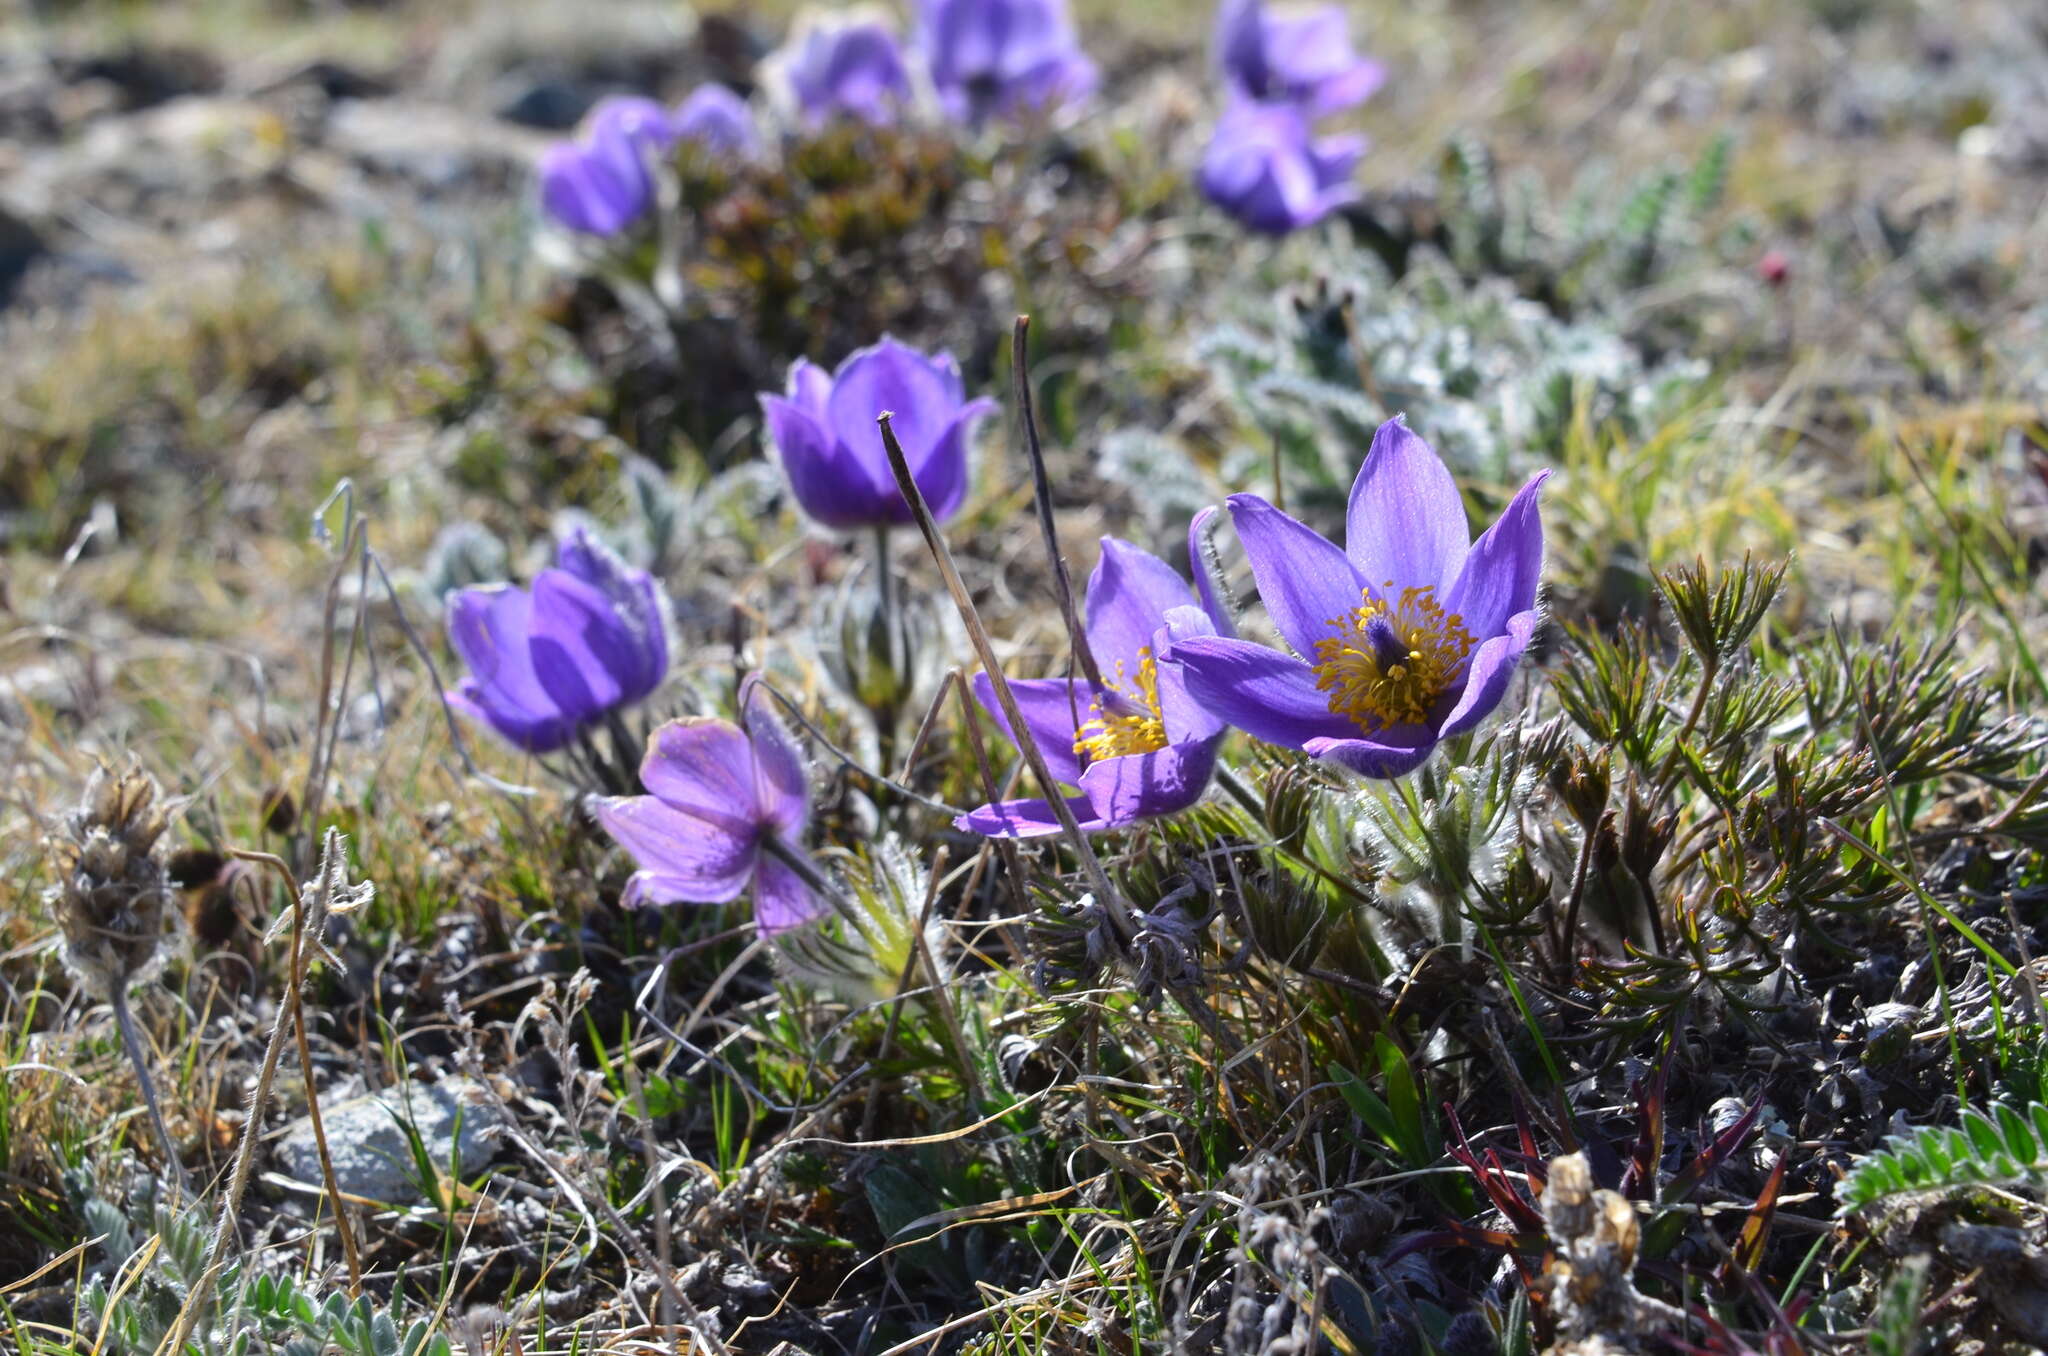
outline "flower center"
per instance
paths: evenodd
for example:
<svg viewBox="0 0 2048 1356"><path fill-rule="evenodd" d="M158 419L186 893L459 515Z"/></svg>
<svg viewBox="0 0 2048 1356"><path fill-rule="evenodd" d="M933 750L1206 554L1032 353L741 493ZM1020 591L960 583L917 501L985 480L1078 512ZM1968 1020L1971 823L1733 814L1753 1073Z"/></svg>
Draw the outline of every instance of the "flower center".
<svg viewBox="0 0 2048 1356"><path fill-rule="evenodd" d="M1074 751L1091 762L1155 751L1167 745L1159 697L1157 665L1149 646L1139 650L1139 665L1134 679L1129 680L1136 692L1126 687L1125 663L1118 661L1116 678L1090 705L1091 718L1082 723L1075 734Z"/></svg>
<svg viewBox="0 0 2048 1356"><path fill-rule="evenodd" d="M1421 722L1455 677L1474 642L1460 615L1449 613L1434 599L1432 587L1406 588L1392 601L1365 591L1362 604L1349 615L1329 620L1336 634L1317 643L1314 663L1318 689L1329 694L1329 711L1349 717L1369 733L1386 726Z"/></svg>

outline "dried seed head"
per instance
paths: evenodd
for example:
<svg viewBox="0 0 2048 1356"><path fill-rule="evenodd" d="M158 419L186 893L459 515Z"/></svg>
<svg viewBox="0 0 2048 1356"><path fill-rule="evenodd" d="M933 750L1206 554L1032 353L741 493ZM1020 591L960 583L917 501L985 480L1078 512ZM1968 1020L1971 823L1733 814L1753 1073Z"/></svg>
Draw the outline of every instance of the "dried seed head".
<svg viewBox="0 0 2048 1356"><path fill-rule="evenodd" d="M92 774L76 807L64 816L61 829L44 842L55 878L45 897L63 932L62 960L94 998L104 999L150 979L167 957L168 930L176 916L169 878L154 849L176 807L163 801L156 781L134 766L118 775L102 764Z"/></svg>

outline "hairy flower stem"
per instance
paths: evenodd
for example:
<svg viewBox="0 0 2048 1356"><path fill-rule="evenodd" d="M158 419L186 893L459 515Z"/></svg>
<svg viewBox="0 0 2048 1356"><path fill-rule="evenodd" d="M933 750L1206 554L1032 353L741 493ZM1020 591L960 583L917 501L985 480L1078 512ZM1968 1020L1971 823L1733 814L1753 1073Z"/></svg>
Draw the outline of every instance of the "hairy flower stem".
<svg viewBox="0 0 2048 1356"><path fill-rule="evenodd" d="M168 1129L129 1004L125 985L117 982L111 989L109 1003L127 1055L136 1076L139 1090L161 1152L174 1181L181 1200L192 1196L190 1182Z"/></svg>

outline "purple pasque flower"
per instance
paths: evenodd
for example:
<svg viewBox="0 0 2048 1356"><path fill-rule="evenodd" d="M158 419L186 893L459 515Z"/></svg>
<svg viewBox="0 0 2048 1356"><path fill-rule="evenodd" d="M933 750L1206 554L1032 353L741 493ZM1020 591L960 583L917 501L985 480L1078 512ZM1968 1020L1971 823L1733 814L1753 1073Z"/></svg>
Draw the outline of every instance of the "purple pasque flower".
<svg viewBox="0 0 2048 1356"><path fill-rule="evenodd" d="M977 124L990 117L1040 110L1087 97L1099 83L1099 69L1081 50L1064 0L921 0L915 46L925 60L942 108L953 119Z"/></svg>
<svg viewBox="0 0 2048 1356"><path fill-rule="evenodd" d="M626 906L675 902L722 903L752 890L757 924L763 933L781 932L818 916L827 907L806 881L818 873L793 867L791 857L805 862L803 843L809 813L807 772L801 754L770 707L755 678L742 685L740 723L706 716L669 721L652 734L639 774L647 795L597 799L594 814L606 832L632 855L638 867L621 898Z"/></svg>
<svg viewBox="0 0 2048 1356"><path fill-rule="evenodd" d="M678 141L699 145L717 157L736 160L751 159L760 151L760 135L748 103L731 89L719 84L703 84L694 91L670 114L670 124Z"/></svg>
<svg viewBox="0 0 2048 1356"><path fill-rule="evenodd" d="M1195 591L1166 563L1121 539L1103 537L1101 558L1086 587L1086 642L1102 674L1104 687L1093 691L1080 679L1011 680L1009 686L1033 740L1056 778L1081 790L1067 802L1083 832L1121 828L1142 819L1179 812L1198 800L1209 784L1226 723L1191 697L1170 657L1191 640L1235 636L1234 625L1205 570L1200 534L1215 508L1197 515L1188 534L1196 582ZM1041 798L987 804L955 820L956 827L995 837L1033 837L1060 831L1052 805ZM1016 738L985 672L974 679L977 699L1006 735Z"/></svg>
<svg viewBox="0 0 2048 1356"><path fill-rule="evenodd" d="M843 530L910 524L914 519L890 469L877 418L887 411L913 476L936 521L944 522L964 504L968 488L967 444L974 422L997 408L990 398L966 399L958 364L949 353L924 354L886 335L878 344L852 353L831 374L801 358L789 370L786 395L761 394L765 421L796 499L810 518L824 526Z"/></svg>
<svg viewBox="0 0 2048 1356"><path fill-rule="evenodd" d="M603 100L594 108L579 139L554 144L543 155L539 170L541 203L548 216L571 230L599 236L616 235L645 213L654 199L654 182L649 162L652 156L673 146L678 134L667 110L653 100L636 97L614 97Z"/></svg>
<svg viewBox="0 0 2048 1356"><path fill-rule="evenodd" d="M529 590L504 583L458 590L448 604L449 640L471 673L443 697L451 707L529 753L544 754L563 747L608 713L647 698L665 678L669 662L665 597L652 575L627 565L580 527L559 541L556 566L540 571Z"/></svg>
<svg viewBox="0 0 2048 1356"><path fill-rule="evenodd" d="M1224 111L1204 155L1198 179L1204 195L1247 227L1277 236L1312 224L1357 195L1350 177L1367 144L1358 136L1314 138L1307 115L1295 105L1238 98Z"/></svg>
<svg viewBox="0 0 2048 1356"><path fill-rule="evenodd" d="M1460 492L1437 454L1398 417L1379 427L1350 494L1344 550L1253 494L1237 494L1227 501L1267 610L1293 655L1234 638L1197 638L1174 645L1187 690L1218 718L1270 743L1299 748L1372 777L1397 777L1420 765L1440 740L1470 730L1497 707L1540 619L1536 606L1544 547L1538 500L1547 471L1533 475L1484 534L1470 541Z"/></svg>
<svg viewBox="0 0 2048 1356"><path fill-rule="evenodd" d="M1350 108L1369 98L1384 82L1387 73L1380 63L1361 56L1352 47L1345 10L1337 4L1270 8L1260 0L1223 0L1216 19L1215 44L1216 60L1232 90L1257 101L1294 103L1312 118Z"/></svg>
<svg viewBox="0 0 2048 1356"><path fill-rule="evenodd" d="M872 125L889 126L912 97L910 78L898 39L879 19L814 14L793 31L784 47L770 58L772 68L779 71L804 123L815 128L843 115Z"/></svg>

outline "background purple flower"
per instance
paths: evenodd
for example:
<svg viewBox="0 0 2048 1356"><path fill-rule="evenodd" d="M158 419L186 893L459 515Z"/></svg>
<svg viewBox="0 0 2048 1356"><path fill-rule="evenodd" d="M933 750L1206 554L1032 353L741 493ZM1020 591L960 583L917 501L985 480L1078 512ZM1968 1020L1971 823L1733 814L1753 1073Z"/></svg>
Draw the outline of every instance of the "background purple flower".
<svg viewBox="0 0 2048 1356"><path fill-rule="evenodd" d="M1351 44L1347 15L1339 4L1269 8L1260 0L1225 0L1218 12L1215 41L1218 64L1233 90L1252 100L1293 103L1311 118L1353 107L1371 96L1385 80L1385 67L1356 53Z"/></svg>
<svg viewBox="0 0 2048 1356"><path fill-rule="evenodd" d="M942 107L953 119L969 122L1076 101L1094 92L1100 72L1080 49L1064 0L920 0L916 45L926 62Z"/></svg>
<svg viewBox="0 0 2048 1356"><path fill-rule="evenodd" d="M784 47L770 59L779 70L804 121L813 128L845 115L873 125L890 125L912 95L909 76L897 38L879 21L839 18L817 18L792 34Z"/></svg>
<svg viewBox="0 0 2048 1356"><path fill-rule="evenodd" d="M913 516L892 475L876 419L888 411L914 478L935 519L944 522L964 504L968 488L967 444L974 422L997 407L989 398L966 400L958 365L949 354L926 355L886 335L879 344L854 352L831 374L801 358L790 368L786 395L762 394L764 417L796 499L814 522L840 529L909 524Z"/></svg>
<svg viewBox="0 0 2048 1356"><path fill-rule="evenodd" d="M597 799L594 813L608 834L631 854L639 868L631 878L621 901L628 906L674 902L725 903L752 889L757 924L763 933L781 932L818 916L826 906L778 852L801 855L808 818L808 787L803 758L752 681L743 686L741 724L714 718L688 718L663 724L652 736L639 775L649 795Z"/></svg>
<svg viewBox="0 0 2048 1356"><path fill-rule="evenodd" d="M1127 542L1106 536L1085 596L1087 642L1108 690L1092 691L1081 681L1065 679L1013 680L1009 684L1026 724L1054 776L1083 792L1067 802L1082 830L1091 832L1119 828L1145 818L1178 812L1197 801L1208 786L1226 724L1190 696L1170 659L1177 646L1198 637L1234 636L1234 626L1206 575L1199 534L1216 509L1205 509L1190 527L1189 542L1197 580L1194 592L1168 564ZM987 804L955 820L957 827L990 836L1033 837L1060 831L1051 804L1041 798ZM1007 736L1016 739L986 673L975 676L976 698Z"/></svg>
<svg viewBox="0 0 2048 1356"><path fill-rule="evenodd" d="M756 155L760 148L760 135L748 104L738 94L722 85L706 84L699 87L674 110L669 120L677 139L701 146L716 156L733 159L747 159Z"/></svg>
<svg viewBox="0 0 2048 1356"><path fill-rule="evenodd" d="M583 729L615 709L643 700L661 684L669 664L664 595L649 573L629 567L579 527L560 541L556 566L539 572L530 590L504 584L459 590L450 600L447 619L451 643L471 673L444 697L450 706L530 753L547 753L568 744Z"/></svg>
<svg viewBox="0 0 2048 1356"><path fill-rule="evenodd" d="M1312 224L1357 195L1350 176L1366 145L1362 138L1351 136L1314 139L1307 116L1295 106L1238 99L1225 111L1205 152L1198 181L1206 197L1249 228L1277 236Z"/></svg>
<svg viewBox="0 0 2048 1356"><path fill-rule="evenodd" d="M652 99L616 96L598 103L578 140L558 143L544 152L539 169L541 202L546 213L565 228L605 237L619 233L646 212L654 199L654 183L649 166L650 158L674 145L677 134L668 112Z"/></svg>
<svg viewBox="0 0 2048 1356"><path fill-rule="evenodd" d="M1374 777L1396 777L1421 764L1439 740L1473 728L1498 705L1539 621L1536 603L1544 550L1537 496L1548 472L1537 473L1477 540L1470 542L1461 495L1435 452L1398 418L1380 426L1351 492L1344 550L1253 494L1232 495L1229 505L1268 613L1297 658L1250 642L1218 637L1177 642L1173 652L1189 692L1218 717L1268 742L1302 749Z"/></svg>

